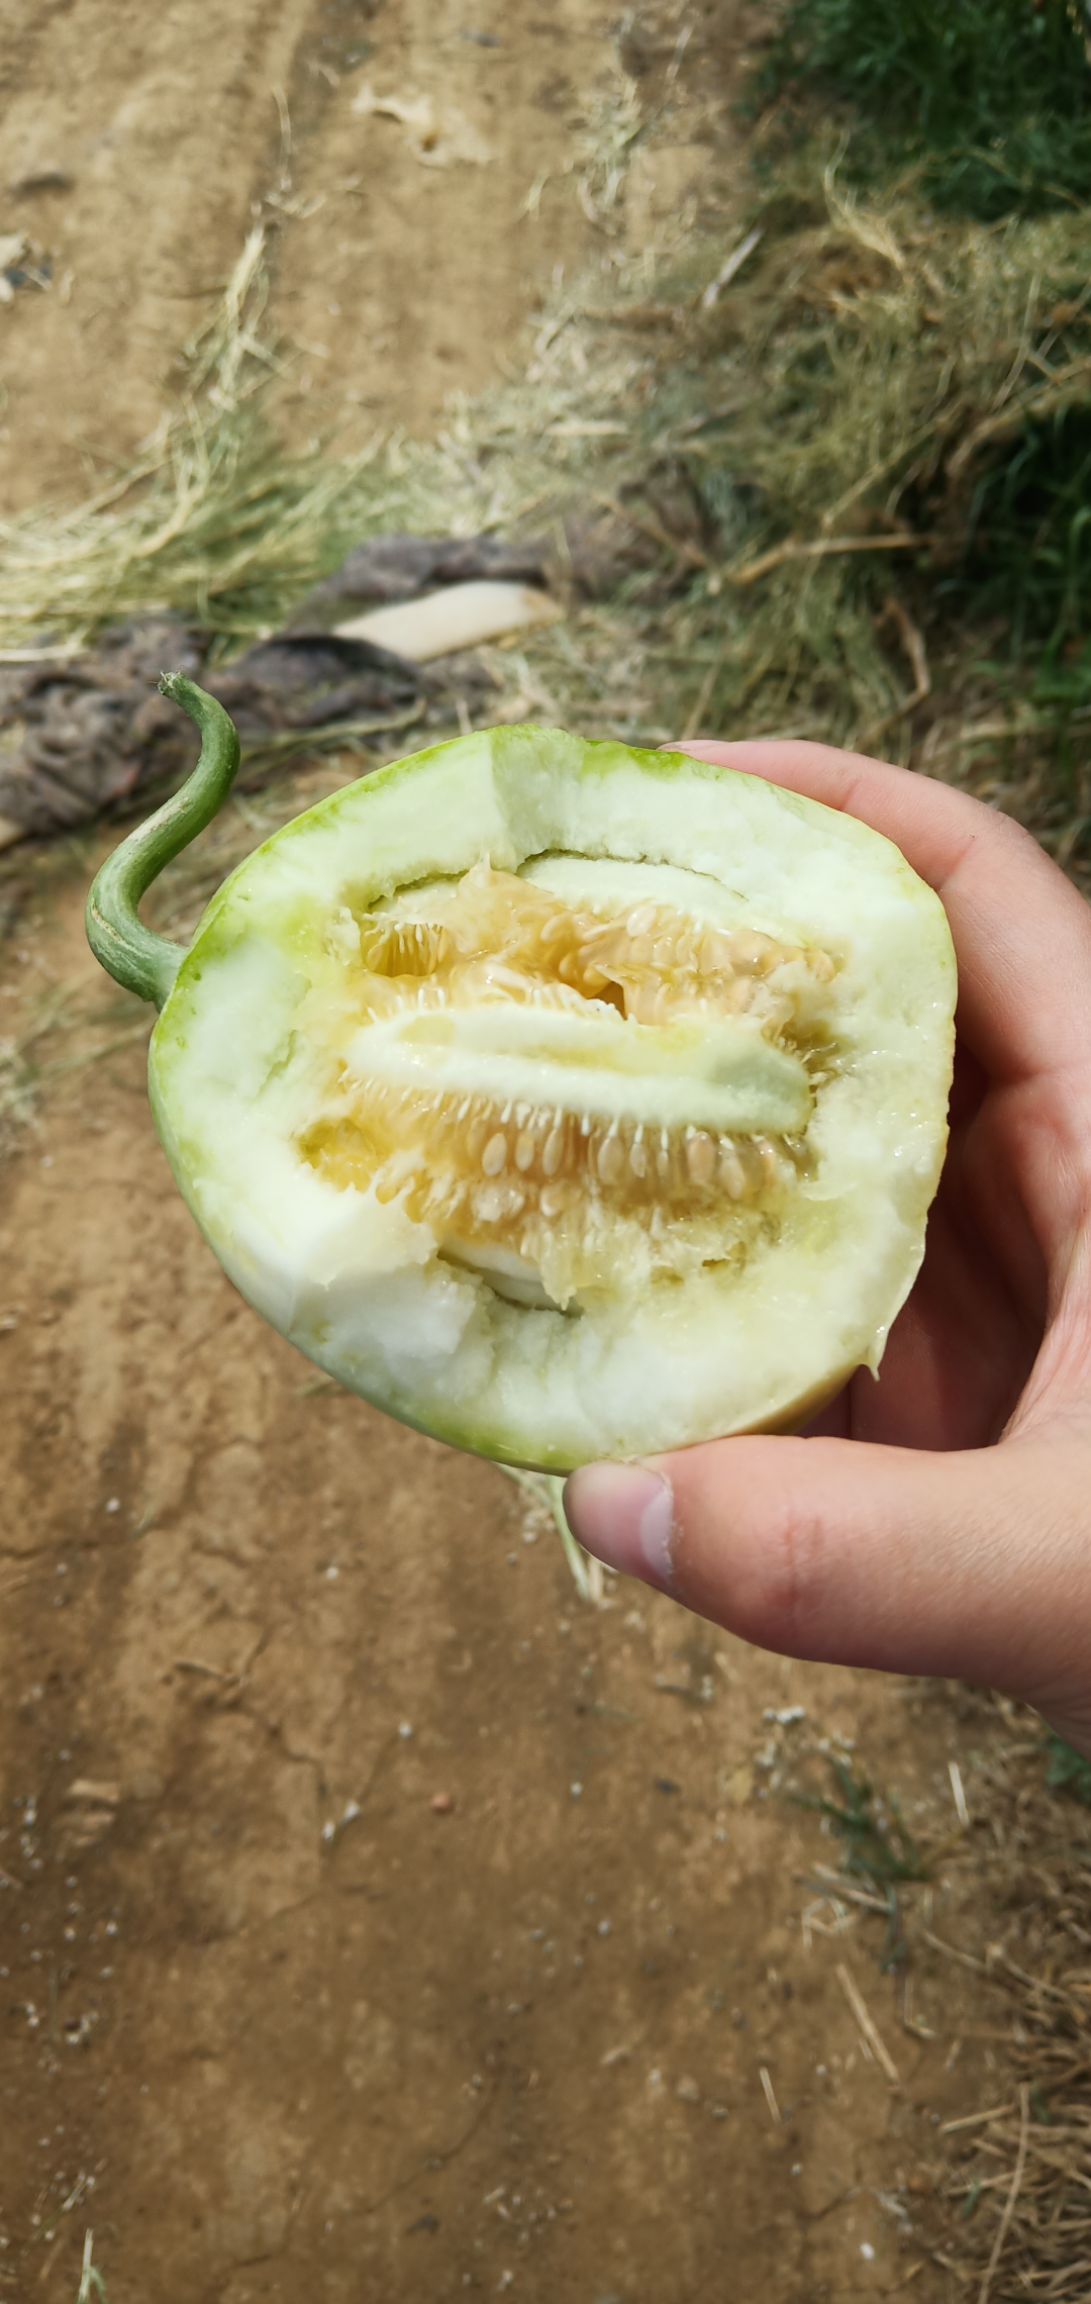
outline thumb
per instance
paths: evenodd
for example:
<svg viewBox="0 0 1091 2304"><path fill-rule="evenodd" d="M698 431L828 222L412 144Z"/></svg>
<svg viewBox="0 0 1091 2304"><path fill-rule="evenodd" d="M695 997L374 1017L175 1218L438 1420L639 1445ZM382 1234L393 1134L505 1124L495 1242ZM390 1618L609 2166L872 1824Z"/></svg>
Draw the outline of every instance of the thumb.
<svg viewBox="0 0 1091 2304"><path fill-rule="evenodd" d="M807 1659L978 1680L1031 1696L1073 1675L1087 1683L1091 1581L1072 1515L1049 1506L1059 1494L1057 1444L1048 1451L1014 1441L984 1451L937 1455L826 1438L738 1437L636 1464L594 1464L571 1475L564 1494L574 1535L601 1561L666 1591L690 1608L761 1647Z"/></svg>

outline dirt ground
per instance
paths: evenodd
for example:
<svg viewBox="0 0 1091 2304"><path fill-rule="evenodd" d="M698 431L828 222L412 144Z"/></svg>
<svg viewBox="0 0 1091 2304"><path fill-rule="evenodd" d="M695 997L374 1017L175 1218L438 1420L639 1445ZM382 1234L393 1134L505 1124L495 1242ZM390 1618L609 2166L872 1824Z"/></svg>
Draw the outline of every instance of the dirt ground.
<svg viewBox="0 0 1091 2304"><path fill-rule="evenodd" d="M0 1038L43 1031L50 1058L31 1121L0 1172L0 2298L74 2300L88 2229L109 2304L341 2304L506 2293L532 2304L836 2304L909 2290L923 2304L954 2292L926 2243L938 2124L989 2102L991 2041L971 1980L917 1963L909 1979L882 1971L882 1926L829 1899L836 1845L790 1793L800 1754L834 1743L955 1850L933 1889L938 1933L963 1891L968 1841L950 1799L954 1758L973 1814L980 1713L951 1694L755 1656L647 1595L614 1588L601 1612L579 1601L554 1539L505 1475L404 1432L323 1382L231 1294L172 1189L144 1100L142 1027L133 1006L96 979L80 930L93 844L24 858L0 889L9 914ZM433 422L453 387L471 392L523 357L527 329L557 273L727 195L737 154L726 90L750 18L728 4L647 9L626 26L593 0L244 0L133 11L114 0L59 0L22 10L5 68L1 222L50 256L54 280L0 310L6 373L0 479L11 505L73 495L133 452L168 405L174 363L259 218L272 235L272 322L290 347L280 401L284 422L359 442L378 421ZM618 57L660 122L630 161L620 210L591 148L624 91ZM365 89L435 105L428 132L359 107Z"/></svg>

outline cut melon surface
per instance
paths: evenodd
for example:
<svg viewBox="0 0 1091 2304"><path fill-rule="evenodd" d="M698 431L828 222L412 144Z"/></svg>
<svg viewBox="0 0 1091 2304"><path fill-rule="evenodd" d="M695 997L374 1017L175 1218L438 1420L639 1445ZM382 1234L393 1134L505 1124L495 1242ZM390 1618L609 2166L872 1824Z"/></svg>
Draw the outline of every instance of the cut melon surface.
<svg viewBox="0 0 1091 2304"><path fill-rule="evenodd" d="M710 763L523 727L473 734L372 775L287 825L240 867L210 905L155 1028L149 1069L153 1108L176 1178L208 1240L243 1296L321 1367L398 1418L462 1447L547 1471L801 1421L861 1365L875 1367L922 1258L926 1217L942 1167L953 1050L955 962L943 906L891 844L853 818Z"/></svg>

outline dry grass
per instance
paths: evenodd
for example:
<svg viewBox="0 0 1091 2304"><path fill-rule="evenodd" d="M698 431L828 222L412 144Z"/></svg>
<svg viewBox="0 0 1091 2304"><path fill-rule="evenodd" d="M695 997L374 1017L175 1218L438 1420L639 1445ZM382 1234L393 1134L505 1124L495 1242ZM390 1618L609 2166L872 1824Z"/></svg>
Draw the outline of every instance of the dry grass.
<svg viewBox="0 0 1091 2304"><path fill-rule="evenodd" d="M84 503L68 511L37 511L0 526L0 640L10 653L48 645L77 651L104 626L159 609L174 609L227 640L242 641L275 624L287 604L340 556L342 510L356 536L356 499L367 500L372 460L364 456L347 469L326 467L314 456L291 462L274 449L264 427L261 402L277 357L260 336L266 289L263 234L257 229L248 240L212 324L186 349L176 410L136 463Z"/></svg>
<svg viewBox="0 0 1091 2304"><path fill-rule="evenodd" d="M835 1801L823 1805L838 1839L846 1880L824 1869L814 1884L846 1921L885 1925L874 1949L884 1966L898 1970L907 2004L927 2004L927 2034L956 2055L967 2027L990 2043L980 2107L940 2124L928 2178L904 2206L917 2248L949 2275L972 2304L1010 2304L1033 2297L1051 2304L1084 2304L1091 2293L1091 1812L1077 1797L1049 1788L1065 1771L1047 1767L1047 1750L1035 1725L1010 1705L967 1696L960 1705L962 1751L972 1750L972 1797L968 1810L961 1769L952 1774L956 1832L949 1811L934 1800L914 1820L923 1837L906 1862L905 1827L895 1807L837 1763ZM1087 1793L1091 1771L1076 1764L1075 1782Z"/></svg>
<svg viewBox="0 0 1091 2304"><path fill-rule="evenodd" d="M390 529L546 534L563 564L566 519L612 521L619 547L614 584L522 649L493 651L497 719L523 714L651 740L703 731L806 733L914 760L1026 816L1066 861L1076 861L1091 803L1079 742L1091 717L1091 677L1080 654L1091 593L1080 506L1059 492L1037 540L1004 478L1032 448L1091 417L1088 221L1081 211L991 226L936 220L905 195L864 200L846 188L833 157L810 154L758 200L747 258L710 301L706 291L724 268L722 244L698 241L649 285L647 264L614 260L572 290L543 320L517 381L455 407L434 443L385 439L348 465L288 457L267 426L265 388L279 358L261 337L264 288L260 235L250 240L213 326L190 348L179 412L135 470L72 514L37 514L0 529L0 642L10 649L77 646L102 625L161 605L196 620L227 650L276 625L355 542ZM603 212L640 120L622 84L591 183Z"/></svg>
<svg viewBox="0 0 1091 2304"><path fill-rule="evenodd" d="M694 652L712 667L696 694L706 724L800 728L896 754L986 789L1019 812L1046 801L1045 835L1054 836L1047 792L1022 789L1029 739L1043 743L1065 783L1064 745L1091 717L1091 678L1076 677L1091 585L1083 554L1080 491L1036 467L1025 480L1042 501L1021 504L1009 475L1091 410L1091 336L1086 287L1091 234L1083 214L988 226L940 223L903 197L865 203L846 190L829 160L816 181L814 160L766 201L765 236L738 279L705 315L692 278L674 330L688 351L668 382L666 417L679 453L727 543L711 605L691 599ZM683 426L697 405L697 377L718 417L688 443Z"/></svg>
<svg viewBox="0 0 1091 2304"><path fill-rule="evenodd" d="M107 2288L101 2274L93 2263L93 2233L89 2228L85 2233L80 2282L77 2297L77 2304L108 2304Z"/></svg>
<svg viewBox="0 0 1091 2304"><path fill-rule="evenodd" d="M949 2161L940 2196L950 2219L938 2253L982 2304L1012 2297L1049 2299L1049 2304L1086 2304L1091 2283L1091 1816L1068 1800L1049 1799L1024 1763L996 1769L986 1823L994 1844L984 1870L992 1894L979 1902L978 1939L946 1949L954 1966L968 1963L988 1988L1006 2036L1002 2099L985 2107L975 2121L953 2122L944 2139Z"/></svg>
<svg viewBox="0 0 1091 2304"><path fill-rule="evenodd" d="M8 655L80 648L106 625L164 609L189 617L230 649L276 627L305 592L359 541L397 529L458 535L518 525L554 506L553 468L591 469L596 443L575 434L557 456L558 427L586 412L586 379L560 351L569 315L558 313L521 382L478 405L455 401L446 427L432 444L420 445L389 435L349 462L331 462L318 451L300 457L278 442L267 420L267 388L281 363L261 332L266 293L262 234L252 233L212 324L186 351L176 411L133 466L72 511L39 510L0 525L0 646ZM602 383L616 401L634 364L619 357Z"/></svg>

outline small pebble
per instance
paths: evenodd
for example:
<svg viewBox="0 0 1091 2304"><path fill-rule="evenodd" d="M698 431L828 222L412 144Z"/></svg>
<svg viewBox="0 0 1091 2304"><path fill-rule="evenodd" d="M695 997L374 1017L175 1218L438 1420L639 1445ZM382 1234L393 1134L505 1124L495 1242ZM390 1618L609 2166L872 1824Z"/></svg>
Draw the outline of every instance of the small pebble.
<svg viewBox="0 0 1091 2304"><path fill-rule="evenodd" d="M447 1815L453 1813L455 1808L455 1800L451 1793L440 1791L433 1794L430 1804L432 1812L437 1815Z"/></svg>

